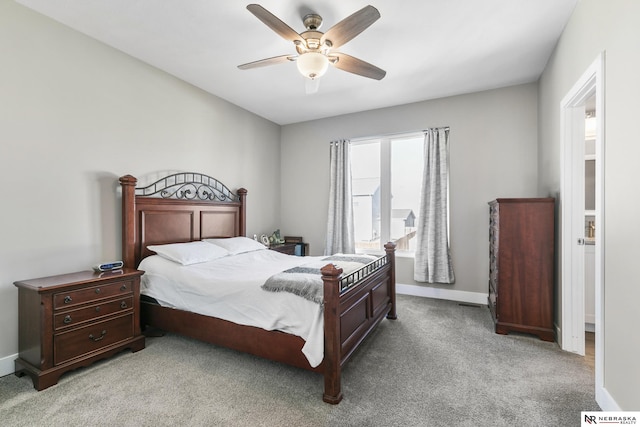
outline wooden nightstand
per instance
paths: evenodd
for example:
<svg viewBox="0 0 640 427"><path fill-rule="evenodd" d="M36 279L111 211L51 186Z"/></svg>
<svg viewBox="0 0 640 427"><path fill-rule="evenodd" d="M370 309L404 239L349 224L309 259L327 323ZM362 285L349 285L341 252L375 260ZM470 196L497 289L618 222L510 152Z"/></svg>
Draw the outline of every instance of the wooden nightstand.
<svg viewBox="0 0 640 427"><path fill-rule="evenodd" d="M284 244L280 244L272 245L268 248L285 254L292 255L296 255L296 248L297 244L293 243L282 243Z"/></svg>
<svg viewBox="0 0 640 427"><path fill-rule="evenodd" d="M270 245L270 249L275 250L279 252L291 255L305 256L309 254L309 247L308 243L304 243L302 237L292 236L285 236L283 244Z"/></svg>
<svg viewBox="0 0 640 427"><path fill-rule="evenodd" d="M15 372L17 376L29 375L33 379L34 388L41 390L56 384L63 373L92 363L128 348L135 352L145 348L145 339L140 330L140 278L144 272L133 269L125 269L112 272L98 273L88 271L14 282L19 291L19 358L15 360Z"/></svg>

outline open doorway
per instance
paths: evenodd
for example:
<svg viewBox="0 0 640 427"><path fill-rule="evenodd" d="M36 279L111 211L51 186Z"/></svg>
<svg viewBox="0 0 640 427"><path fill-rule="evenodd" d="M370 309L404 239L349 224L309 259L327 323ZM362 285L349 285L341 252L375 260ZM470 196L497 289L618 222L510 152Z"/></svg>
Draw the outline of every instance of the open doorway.
<svg viewBox="0 0 640 427"><path fill-rule="evenodd" d="M585 228L584 241L584 296L585 350L584 355L586 364L595 371L595 326L596 322L595 309L595 248L596 196L596 176L595 178L597 156L596 151L596 138L597 124L595 100L595 95L587 99L585 105L586 110L585 121L584 190L585 195L584 216L584 224Z"/></svg>
<svg viewBox="0 0 640 427"><path fill-rule="evenodd" d="M561 257L560 269L561 291L561 326L559 341L564 350L585 356L585 340L590 336L584 332L590 328L585 324L590 323L594 336L594 357L596 398L603 389L603 373L604 361L603 346L604 338L603 317L604 213L603 209L604 169L604 55L601 54L574 85L561 102L562 151L560 209L561 225L560 245ZM586 170L593 165L593 195L586 193ZM586 285L589 274L593 274L593 312L589 313L587 302L592 290ZM587 115L592 117L593 137L587 138ZM588 249L593 251L593 260L586 257Z"/></svg>

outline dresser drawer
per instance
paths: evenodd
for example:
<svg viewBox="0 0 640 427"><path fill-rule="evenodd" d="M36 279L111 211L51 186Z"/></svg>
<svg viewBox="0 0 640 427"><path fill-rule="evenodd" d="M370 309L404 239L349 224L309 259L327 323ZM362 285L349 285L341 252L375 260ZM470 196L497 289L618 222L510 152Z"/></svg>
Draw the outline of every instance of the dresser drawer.
<svg viewBox="0 0 640 427"><path fill-rule="evenodd" d="M67 292L58 293L54 295L54 310L66 308L93 301L120 295L126 295L132 293L133 285L133 281L118 281L120 282L110 283L100 286L88 287Z"/></svg>
<svg viewBox="0 0 640 427"><path fill-rule="evenodd" d="M133 313L127 315L121 316L100 322L93 323L84 327L54 335L54 365L58 365L80 356L96 351L108 346L133 337L134 333L134 318Z"/></svg>
<svg viewBox="0 0 640 427"><path fill-rule="evenodd" d="M54 316L54 329L56 330L73 327L86 321L95 319L118 312L123 312L132 310L133 304L133 296L128 296L84 307L69 311L62 312Z"/></svg>

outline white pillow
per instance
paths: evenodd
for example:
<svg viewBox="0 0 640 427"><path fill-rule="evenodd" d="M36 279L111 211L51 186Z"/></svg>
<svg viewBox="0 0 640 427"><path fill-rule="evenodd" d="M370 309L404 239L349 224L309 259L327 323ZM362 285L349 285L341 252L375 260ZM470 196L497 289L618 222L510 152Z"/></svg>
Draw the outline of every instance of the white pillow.
<svg viewBox="0 0 640 427"><path fill-rule="evenodd" d="M205 239L202 241L218 246L227 250L232 255L259 250L263 250L267 248L261 243L246 237L230 237L232 238L210 239Z"/></svg>
<svg viewBox="0 0 640 427"><path fill-rule="evenodd" d="M183 265L188 265L210 261L229 255L228 251L218 246L213 245L200 241L168 244L162 245L153 245L146 247L150 250L165 258Z"/></svg>

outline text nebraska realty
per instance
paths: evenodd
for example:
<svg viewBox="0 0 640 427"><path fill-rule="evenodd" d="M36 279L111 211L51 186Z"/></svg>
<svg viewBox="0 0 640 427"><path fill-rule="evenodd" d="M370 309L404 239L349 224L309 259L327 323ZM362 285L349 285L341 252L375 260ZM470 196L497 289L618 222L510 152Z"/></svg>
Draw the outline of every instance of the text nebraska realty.
<svg viewBox="0 0 640 427"><path fill-rule="evenodd" d="M635 416L600 416L585 414L585 418L584 421L588 424L615 424L632 425L636 425L637 421Z"/></svg>

